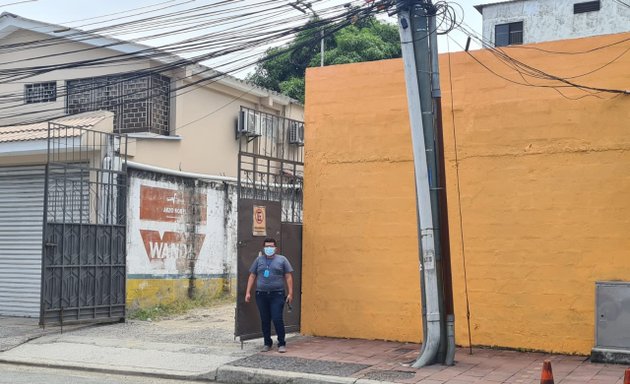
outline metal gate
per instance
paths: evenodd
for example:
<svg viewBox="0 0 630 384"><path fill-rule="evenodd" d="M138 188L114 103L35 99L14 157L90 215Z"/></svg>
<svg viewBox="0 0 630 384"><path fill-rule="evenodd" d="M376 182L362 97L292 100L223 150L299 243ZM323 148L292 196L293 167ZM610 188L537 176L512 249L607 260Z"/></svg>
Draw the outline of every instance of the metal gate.
<svg viewBox="0 0 630 384"><path fill-rule="evenodd" d="M49 123L48 132L48 154L45 175L44 213L40 323L44 325L83 322L117 321L125 318L126 248L126 200L127 186L126 163L127 137L88 129Z"/></svg>
<svg viewBox="0 0 630 384"><path fill-rule="evenodd" d="M261 250L265 237L274 237L278 243L279 253L287 257L294 269L294 299L291 310L285 305L285 325L287 332L298 332L300 328L301 299L302 237L302 198L304 163L303 140L304 124L301 122L241 107L237 132L240 147L238 162L238 246L237 279L237 301L235 335L242 341L262 337L258 312L254 302L245 303L244 298L249 272L249 268ZM255 215L264 212L264 219L255 223Z"/></svg>

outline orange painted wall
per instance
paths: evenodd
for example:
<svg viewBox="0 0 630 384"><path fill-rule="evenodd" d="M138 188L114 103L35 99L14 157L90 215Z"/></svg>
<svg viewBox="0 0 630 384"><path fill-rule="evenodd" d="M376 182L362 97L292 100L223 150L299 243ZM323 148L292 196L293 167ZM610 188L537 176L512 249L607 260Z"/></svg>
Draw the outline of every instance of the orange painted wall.
<svg viewBox="0 0 630 384"><path fill-rule="evenodd" d="M467 53L451 54L453 101L451 105L448 55L441 55L447 181L458 344L467 345L465 265L471 314L472 344L587 354L594 343L594 281L630 278L630 97L603 93L590 98L575 88L557 89L516 85L489 72ZM385 61L309 69L307 74L305 202L302 331L308 334L341 337L421 341L419 287L413 171L402 61ZM629 41L584 54L566 55L540 51L585 51L630 38L630 33L510 48L506 52L529 65L558 76L575 78L571 81L604 88L630 89ZM518 83L524 80L487 51L473 51L472 56L503 77ZM553 83L529 78L532 84L548 85ZM455 159L455 135L456 131L458 163ZM460 205L463 234L460 230Z"/></svg>

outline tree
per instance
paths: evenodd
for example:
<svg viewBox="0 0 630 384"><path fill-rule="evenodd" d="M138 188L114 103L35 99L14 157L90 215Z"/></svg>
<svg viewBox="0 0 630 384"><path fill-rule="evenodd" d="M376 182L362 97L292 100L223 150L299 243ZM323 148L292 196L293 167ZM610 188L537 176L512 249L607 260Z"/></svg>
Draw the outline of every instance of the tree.
<svg viewBox="0 0 630 384"><path fill-rule="evenodd" d="M304 102L305 74L306 68L320 65L320 47L319 30L314 26L299 33L293 41L285 46L270 48L265 53L264 60L257 64L255 72L248 77L249 81L260 86L283 93L288 96ZM396 25L380 21L375 18L368 18L340 30L325 39L326 50L324 56L326 65L343 64L396 58L401 56L401 50L398 29ZM317 23L317 20L310 20L309 24Z"/></svg>

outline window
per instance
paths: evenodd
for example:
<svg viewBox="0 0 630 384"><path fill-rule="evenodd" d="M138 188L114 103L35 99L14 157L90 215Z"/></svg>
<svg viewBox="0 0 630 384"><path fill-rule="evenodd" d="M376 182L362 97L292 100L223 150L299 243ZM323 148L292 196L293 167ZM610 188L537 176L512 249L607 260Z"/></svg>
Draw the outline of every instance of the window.
<svg viewBox="0 0 630 384"><path fill-rule="evenodd" d="M57 94L56 91L56 82L48 82L44 83L25 84L25 96L24 96L26 104L35 103L52 102L56 101Z"/></svg>
<svg viewBox="0 0 630 384"><path fill-rule="evenodd" d="M157 74L142 76L130 73L107 76L66 80L66 114L75 114L99 110L106 110L114 113L114 133L124 133L147 132L168 136L170 132L170 94L171 79L167 77Z"/></svg>
<svg viewBox="0 0 630 384"><path fill-rule="evenodd" d="M495 46L499 47L504 46L512 45L523 44L523 22L515 22L513 23L501 24L495 26Z"/></svg>
<svg viewBox="0 0 630 384"><path fill-rule="evenodd" d="M588 12L599 11L601 7L601 2L599 1L591 1L587 2L579 3L574 4L574 14L584 13Z"/></svg>

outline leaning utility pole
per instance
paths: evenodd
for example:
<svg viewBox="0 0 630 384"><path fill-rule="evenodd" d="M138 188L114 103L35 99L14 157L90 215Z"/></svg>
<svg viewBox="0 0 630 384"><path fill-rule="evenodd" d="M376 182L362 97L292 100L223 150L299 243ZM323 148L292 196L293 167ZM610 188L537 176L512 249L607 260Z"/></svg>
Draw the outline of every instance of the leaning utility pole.
<svg viewBox="0 0 630 384"><path fill-rule="evenodd" d="M445 214L446 201L444 190L444 168L441 144L441 95L439 83L439 72L437 56L437 44L436 9L431 0L397 0L397 7L407 90L408 104L412 138L416 191L422 299L423 333L424 340L421 352L413 366L417 368L436 363L452 364L455 350L453 326L452 295L450 287L450 265L447 218ZM448 276L443 274L445 268ZM445 286L445 279L449 286Z"/></svg>

